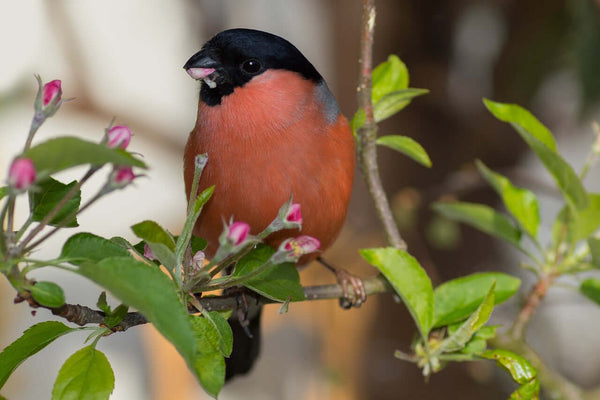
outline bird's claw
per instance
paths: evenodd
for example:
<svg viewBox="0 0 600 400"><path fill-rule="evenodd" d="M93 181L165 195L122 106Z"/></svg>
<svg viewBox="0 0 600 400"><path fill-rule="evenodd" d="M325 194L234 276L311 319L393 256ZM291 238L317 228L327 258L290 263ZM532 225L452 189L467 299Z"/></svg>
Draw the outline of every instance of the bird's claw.
<svg viewBox="0 0 600 400"><path fill-rule="evenodd" d="M349 309L353 307L359 308L367 299L366 290L361 279L343 269L334 266L328 263L320 257L317 260L336 275L337 282L342 285L342 296L339 300L340 307L344 309ZM348 285L352 286L353 295L350 295L348 289Z"/></svg>
<svg viewBox="0 0 600 400"><path fill-rule="evenodd" d="M235 287L233 288L225 289L226 294L235 296L237 306L236 311L236 316L239 323L248 337L253 339L253 336L249 329L250 319L249 321L248 314L249 306L248 301L245 290Z"/></svg>
<svg viewBox="0 0 600 400"><path fill-rule="evenodd" d="M353 275L342 269L337 269L334 272L338 281L342 286L342 292L343 296L338 300L340 305L344 310L353 307L359 308L366 300L366 291L363 283L361 279L354 275ZM353 290L353 296L349 295L348 288L349 283Z"/></svg>

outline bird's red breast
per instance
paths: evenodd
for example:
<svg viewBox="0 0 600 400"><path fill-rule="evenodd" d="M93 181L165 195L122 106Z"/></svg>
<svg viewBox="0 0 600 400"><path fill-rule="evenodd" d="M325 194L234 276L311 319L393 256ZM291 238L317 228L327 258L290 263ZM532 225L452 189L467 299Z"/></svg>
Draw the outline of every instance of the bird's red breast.
<svg viewBox="0 0 600 400"><path fill-rule="evenodd" d="M223 228L223 222L233 216L234 220L249 222L253 234L260 233L275 217L280 207L293 195L294 202L301 205L303 220L302 234L316 237L321 243L321 250L328 248L336 238L344 222L350 197L354 172L354 139L347 120L339 111L324 82L317 84L295 72L284 69L268 69L222 98L220 104L209 106L200 100L196 124L189 136L184 155L184 170L186 190L189 196L194 170L194 159L197 154L207 153L209 158L200 182L199 191L215 184L215 190L211 199L205 206L193 233L208 240L207 256L213 255L218 245L218 238ZM269 237L267 242L275 246L284 238L297 235L292 231L284 231Z"/></svg>

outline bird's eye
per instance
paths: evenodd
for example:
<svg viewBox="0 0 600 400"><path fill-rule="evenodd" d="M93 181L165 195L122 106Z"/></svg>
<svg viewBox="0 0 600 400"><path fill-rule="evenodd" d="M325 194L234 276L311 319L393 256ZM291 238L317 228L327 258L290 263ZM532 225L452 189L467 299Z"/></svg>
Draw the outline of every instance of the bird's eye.
<svg viewBox="0 0 600 400"><path fill-rule="evenodd" d="M252 59L245 61L241 66L242 70L250 74L254 74L260 71L261 69L261 65L259 61L254 59Z"/></svg>

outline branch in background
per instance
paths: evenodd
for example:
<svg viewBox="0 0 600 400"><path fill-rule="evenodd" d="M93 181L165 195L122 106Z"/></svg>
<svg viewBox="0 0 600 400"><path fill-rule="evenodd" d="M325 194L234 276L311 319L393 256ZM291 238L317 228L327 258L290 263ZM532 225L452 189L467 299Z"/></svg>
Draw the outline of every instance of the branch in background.
<svg viewBox="0 0 600 400"><path fill-rule="evenodd" d="M525 331L528 324L535 311L545 296L548 290L556 277L553 275L545 275L538 281L529 294L526 299L526 301L514 322L508 333L512 339L524 341L525 339Z"/></svg>
<svg viewBox="0 0 600 400"><path fill-rule="evenodd" d="M34 300L30 293L25 291L18 294L14 301L15 303L26 302L33 308L44 308L49 310L54 314L80 326L84 326L88 324L104 324L105 312L76 304L67 304L54 308L41 305ZM310 286L303 289L307 301L331 299L338 299L344 297L342 285L336 284L330 285ZM224 296L208 296L198 299L198 303L208 311L236 310L238 306L238 298L234 294ZM393 292L386 280L381 276L374 276L363 281L367 295L370 295ZM137 312L130 312L119 325L113 328L113 331L124 331L134 326L147 323L146 317ZM248 313L250 317L262 305L276 302L252 292L245 293L249 306ZM355 296L353 289L350 285L347 292L350 297Z"/></svg>
<svg viewBox="0 0 600 400"><path fill-rule="evenodd" d="M358 163L374 203L379 218L383 225L387 241L390 246L401 249L407 249L406 244L400 235L383 188L378 169L376 148L377 128L374 119L373 107L371 94L372 84L371 78L372 68L372 56L376 10L375 9L375 0L363 0L360 67L360 75L358 89L358 100L359 106L365 113L365 124L357 131L358 137Z"/></svg>

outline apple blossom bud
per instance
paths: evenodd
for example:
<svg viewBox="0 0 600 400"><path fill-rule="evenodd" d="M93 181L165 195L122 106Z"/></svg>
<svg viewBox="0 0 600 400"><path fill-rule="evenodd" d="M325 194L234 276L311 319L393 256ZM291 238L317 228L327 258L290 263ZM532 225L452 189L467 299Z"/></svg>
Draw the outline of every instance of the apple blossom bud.
<svg viewBox="0 0 600 400"><path fill-rule="evenodd" d="M292 198L290 198L280 209L276 217L263 232L259 233L259 238L263 239L272 233L285 229L301 229L303 221L300 204L296 203L292 203Z"/></svg>
<svg viewBox="0 0 600 400"><path fill-rule="evenodd" d="M124 125L119 125L111 128L106 134L107 144L109 148L119 148L126 149L130 142L132 134L130 128Z"/></svg>
<svg viewBox="0 0 600 400"><path fill-rule="evenodd" d="M60 107L63 101L62 98L61 80L54 80L42 85L41 77L37 76L38 86L39 87L34 106L36 113L35 119L37 124L41 124L45 118L47 118L55 114Z"/></svg>
<svg viewBox="0 0 600 400"><path fill-rule="evenodd" d="M25 158L21 158L13 161L10 167L9 172L9 184L18 190L26 190L32 185L36 178L36 173L35 168L33 162L29 159Z"/></svg>
<svg viewBox="0 0 600 400"><path fill-rule="evenodd" d="M126 186L132 182L136 177L133 172L133 167L127 166L125 167L119 167L114 170L111 175L110 179L111 185L115 188L122 188Z"/></svg>
<svg viewBox="0 0 600 400"><path fill-rule="evenodd" d="M157 258L154 253L150 247L146 242L144 245L144 251L143 256L149 260L153 261L156 260L157 260Z"/></svg>
<svg viewBox="0 0 600 400"><path fill-rule="evenodd" d="M319 240L313 237L304 235L292 238L286 240L281 243L278 249L271 258L271 260L275 265L283 262L296 262L301 256L315 252L319 249L320 245Z"/></svg>
<svg viewBox="0 0 600 400"><path fill-rule="evenodd" d="M257 238L250 234L250 226L245 222L230 222L229 226L225 223L223 231L219 237L219 246L216 253L211 262L217 262L234 253L240 250L250 243L257 243Z"/></svg>
<svg viewBox="0 0 600 400"><path fill-rule="evenodd" d="M247 223L243 222L234 222L228 227L228 231L226 235L227 241L234 246L238 246L244 242L248 237L250 233L250 227Z"/></svg>
<svg viewBox="0 0 600 400"><path fill-rule="evenodd" d="M56 105L61 99L62 93L61 84L61 80L54 80L45 84L43 88L43 107L47 107L52 104L52 105Z"/></svg>
<svg viewBox="0 0 600 400"><path fill-rule="evenodd" d="M302 223L302 217L301 213L300 204L296 203L292 203L289 208L286 216L285 219L287 222L296 224L301 225Z"/></svg>

